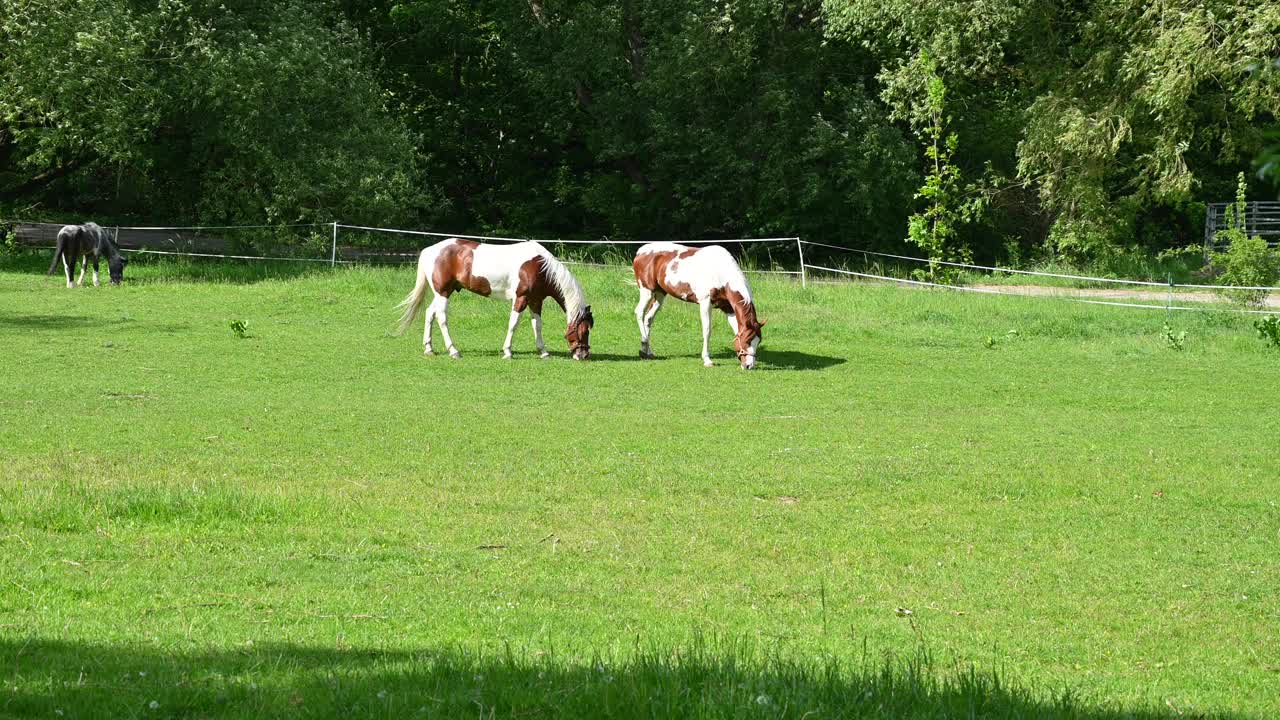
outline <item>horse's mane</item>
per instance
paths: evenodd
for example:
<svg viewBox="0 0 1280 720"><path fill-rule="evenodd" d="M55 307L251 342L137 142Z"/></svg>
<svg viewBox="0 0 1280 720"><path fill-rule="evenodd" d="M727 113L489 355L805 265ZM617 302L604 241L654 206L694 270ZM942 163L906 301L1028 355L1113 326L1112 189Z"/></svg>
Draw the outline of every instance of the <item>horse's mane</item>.
<svg viewBox="0 0 1280 720"><path fill-rule="evenodd" d="M564 299L567 322L571 325L581 315L586 305L583 291L580 285L566 266L539 245L540 253L544 269L551 281L556 287Z"/></svg>
<svg viewBox="0 0 1280 720"><path fill-rule="evenodd" d="M719 255L723 264L718 270L729 288L738 292L742 295L744 301L749 304L753 303L750 287L745 274L731 253L722 246L713 245L700 249L700 252Z"/></svg>
<svg viewBox="0 0 1280 720"><path fill-rule="evenodd" d="M111 234L95 222L86 222L81 226L93 239L95 247L107 250L109 255L113 256L118 254L118 247Z"/></svg>

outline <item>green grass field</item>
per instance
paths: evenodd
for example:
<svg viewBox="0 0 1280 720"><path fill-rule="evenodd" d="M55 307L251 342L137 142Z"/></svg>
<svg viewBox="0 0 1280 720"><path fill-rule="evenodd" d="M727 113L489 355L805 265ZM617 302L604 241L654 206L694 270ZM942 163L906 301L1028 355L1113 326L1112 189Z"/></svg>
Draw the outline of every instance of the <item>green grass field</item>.
<svg viewBox="0 0 1280 720"><path fill-rule="evenodd" d="M402 338L390 334L412 270L133 262L125 286L66 290L41 256L0 259L0 717L1074 717L1275 717L1280 714L1280 379L1280 353L1265 348L1243 316L1191 312L1169 320L1186 337L1183 351L1167 347L1164 312L844 284L799 286L784 280L753 279L766 330L759 370L738 370L723 322L716 329L718 368L701 367L696 307L669 301L654 325L655 362L638 361L634 286L617 270L579 270L597 319L591 362L567 361L559 310L545 316L552 360L537 360L527 322L519 327L514 361L499 358L508 310L498 302L462 295L451 305L450 328L465 358L421 357L421 325Z"/></svg>

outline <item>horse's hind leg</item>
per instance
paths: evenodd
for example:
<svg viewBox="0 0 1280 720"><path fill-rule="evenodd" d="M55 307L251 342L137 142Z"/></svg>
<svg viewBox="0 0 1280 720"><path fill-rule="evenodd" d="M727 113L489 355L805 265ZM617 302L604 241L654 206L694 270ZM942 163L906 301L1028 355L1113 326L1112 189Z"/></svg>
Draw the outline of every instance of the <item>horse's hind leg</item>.
<svg viewBox="0 0 1280 720"><path fill-rule="evenodd" d="M712 367L713 363L709 354L709 343L712 327L712 322L711 311L712 307L710 297L699 301L701 319L703 335L703 343L702 356L705 367Z"/></svg>
<svg viewBox="0 0 1280 720"><path fill-rule="evenodd" d="M83 287L84 276L89 263L88 257L82 257L81 260L80 274L75 284Z"/></svg>
<svg viewBox="0 0 1280 720"><path fill-rule="evenodd" d="M62 253L62 261L64 268L64 273L67 284L67 288L69 289L74 287L73 276L74 278L74 255L64 252Z"/></svg>
<svg viewBox="0 0 1280 720"><path fill-rule="evenodd" d="M650 347L650 339L652 324L655 317L663 302L664 294L641 287L641 299L636 309L636 314L641 336L641 342L640 357L652 360L655 356Z"/></svg>
<svg viewBox="0 0 1280 720"><path fill-rule="evenodd" d="M95 287L99 287L99 257L95 254L93 257L93 271L92 280Z"/></svg>
<svg viewBox="0 0 1280 720"><path fill-rule="evenodd" d="M447 321L447 317L448 297L443 295L437 295L433 303L434 315L440 330L447 349L451 357L456 358L461 358L460 353L452 341L448 330Z"/></svg>
<svg viewBox="0 0 1280 720"><path fill-rule="evenodd" d="M520 315L522 311L519 299L513 302L509 320L508 330L503 347L503 357L506 359L512 359L512 343L515 330L518 324Z"/></svg>
<svg viewBox="0 0 1280 720"><path fill-rule="evenodd" d="M424 355L434 355L432 344L432 324L435 312L437 295L428 306L424 313L424 334L423 339Z"/></svg>
<svg viewBox="0 0 1280 720"><path fill-rule="evenodd" d="M642 286L640 288L640 299L635 310L635 315L640 332L641 342L640 356L643 358L651 356L648 346L648 333L646 325L645 318L652 296L652 291Z"/></svg>

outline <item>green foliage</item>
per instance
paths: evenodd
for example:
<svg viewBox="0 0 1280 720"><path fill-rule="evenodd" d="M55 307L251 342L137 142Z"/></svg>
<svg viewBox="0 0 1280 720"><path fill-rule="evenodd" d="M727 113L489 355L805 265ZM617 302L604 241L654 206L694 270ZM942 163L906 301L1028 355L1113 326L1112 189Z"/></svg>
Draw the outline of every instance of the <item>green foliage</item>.
<svg viewBox="0 0 1280 720"><path fill-rule="evenodd" d="M467 5L441 0L416 0L395 5L385 37L397 39L397 51L386 58L397 80L395 94L444 161L427 169L449 193L458 222L553 235L641 238L786 234L837 238L854 225L867 245L897 243L911 189L917 182L911 147L862 80L871 72L867 53L851 43L824 38L817 1L781 5L767 0L748 0L723 6L683 2L597 4L589 2L535 3L483 2Z"/></svg>
<svg viewBox="0 0 1280 720"><path fill-rule="evenodd" d="M18 242L16 234L10 226L4 223L0 223L0 254L11 255L15 255L22 251L22 247Z"/></svg>
<svg viewBox="0 0 1280 720"><path fill-rule="evenodd" d="M1003 192L993 208L1010 221L1025 217L1016 226L1074 261L1093 259L1106 250L1128 247L1139 233L1151 236L1149 209L1177 205L1201 192L1200 200L1215 201L1220 179L1234 175L1240 163L1261 147L1263 129L1275 123L1275 109L1280 106L1280 71L1240 72L1263 58L1280 56L1280 5L1227 0L1204 3L1053 3L1042 0L977 3L960 0L920 3L909 0L825 0L832 35L855 38L877 49L883 94L892 114L918 128L929 123L929 98L920 79L932 72L924 58L932 59L948 83L960 136L982 138L981 144L957 161L964 168L976 168L989 160L1001 175L1019 177L1016 186L1033 191L1034 197ZM1163 242L1184 246L1195 238L1195 229L1178 217L1161 218Z"/></svg>
<svg viewBox="0 0 1280 720"><path fill-rule="evenodd" d="M1185 341L1187 337L1187 331L1183 330L1175 332L1171 325L1166 321L1162 327L1162 336L1167 348L1177 351L1182 351L1185 347Z"/></svg>
<svg viewBox="0 0 1280 720"><path fill-rule="evenodd" d="M1280 194L1280 127L1274 126L1263 131L1263 135L1267 144L1260 150L1255 158L1254 163L1258 177L1265 181L1269 181L1275 190ZM1280 56L1269 62L1260 62L1251 64L1249 70L1251 74L1264 75L1273 75L1280 74Z"/></svg>
<svg viewBox="0 0 1280 720"><path fill-rule="evenodd" d="M1242 231L1232 241L1226 252L1215 253L1214 262L1223 269L1217 280L1226 285L1247 286L1260 288L1273 287L1280 278L1280 254L1270 248L1264 238L1257 236L1246 236ZM1264 289L1231 289L1219 291L1226 297L1236 303L1252 306L1260 306L1265 303L1269 291Z"/></svg>
<svg viewBox="0 0 1280 720"><path fill-rule="evenodd" d="M666 238L788 234L901 251L913 192L923 207L907 231L936 257L999 257L1012 237L1021 256L1054 255L1089 263L1112 253L1186 246L1198 237L1199 207L1222 196L1240 166L1256 157L1261 174L1271 175L1280 72L1280 16L1276 4L1218 0L1200 4L1054 3L1044 0L938 0L736 0L730 3L455 0L233 0L84 0L70 13L59 0L0 0L0 205L24 208L24 214L273 224L334 220L577 237Z"/></svg>
<svg viewBox="0 0 1280 720"><path fill-rule="evenodd" d="M88 0L71 13L52 0L0 0L0 106L0 197L21 196L67 205L68 210L104 208L112 215L143 214L230 222L283 223L344 218L401 222L437 202L421 184L417 143L401 119L390 113L366 43L352 27L306 2L216 4L198 1L164 0L147 7L123 0Z"/></svg>
<svg viewBox="0 0 1280 720"><path fill-rule="evenodd" d="M1218 279L1222 284L1258 288L1274 287L1280 279L1280 252L1270 248L1266 240L1259 236L1248 236L1245 230L1247 226L1244 173L1240 173L1236 201L1227 208L1225 217L1228 228L1219 232L1216 239L1218 243L1228 243L1227 251L1214 253L1214 264L1222 269ZM1236 303L1248 306L1263 306L1269 293L1267 289L1228 289L1219 291L1223 296Z"/></svg>
<svg viewBox="0 0 1280 720"><path fill-rule="evenodd" d="M1039 184L1046 208L1060 213L1053 230L1058 245L1090 252L1104 244L1122 242L1137 209L1151 202L1174 201L1189 197L1197 185L1197 168L1211 172L1215 163L1239 163L1240 152L1259 146L1258 122L1280 104L1280 79L1273 74L1248 76L1239 71L1251 59L1280 52L1280 11L1275 4L1220 1L1173 7L1162 4L1099 3L1085 18L1071 52L1080 63L1066 63L1047 80L1048 89L1029 106L1026 135L1019 147L1019 173Z"/></svg>
<svg viewBox="0 0 1280 720"><path fill-rule="evenodd" d="M358 33L344 23L326 19L307 2L275 3L259 15L223 11L191 71L184 75L184 95L195 100L185 108L182 123L192 130L192 152L167 159L203 169L198 191L200 216L273 222L329 221L338 218L364 218L348 222L402 223L430 204L430 196L417 188L419 155L411 132L390 112Z"/></svg>
<svg viewBox="0 0 1280 720"><path fill-rule="evenodd" d="M110 165L138 162L161 114L164 92L157 80L170 59L149 52L160 46L161 24L183 14L181 3L164 1L152 17L141 15L119 0L84 0L71 13L60 0L0 0L0 135L0 145L9 160L0 170L8 184L80 167L97 161Z"/></svg>
<svg viewBox="0 0 1280 720"><path fill-rule="evenodd" d="M1269 182L1280 191L1280 128L1266 132L1266 137L1269 144L1260 151L1255 161L1258 177Z"/></svg>
<svg viewBox="0 0 1280 720"><path fill-rule="evenodd" d="M1259 338L1263 340L1270 347L1280 351L1280 317L1272 316L1267 317L1259 319L1254 322L1254 326Z"/></svg>
<svg viewBox="0 0 1280 720"><path fill-rule="evenodd" d="M229 322L229 326L235 336L240 339L245 339L247 336L247 323L243 320L237 319Z"/></svg>

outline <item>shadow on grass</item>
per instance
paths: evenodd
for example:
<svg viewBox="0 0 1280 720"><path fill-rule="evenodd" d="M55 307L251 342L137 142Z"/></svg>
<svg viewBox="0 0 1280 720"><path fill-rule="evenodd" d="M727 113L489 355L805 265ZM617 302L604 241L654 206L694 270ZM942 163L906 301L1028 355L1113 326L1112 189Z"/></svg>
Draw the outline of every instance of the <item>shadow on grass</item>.
<svg viewBox="0 0 1280 720"><path fill-rule="evenodd" d="M786 350L771 350L762 347L757 358L761 368L777 370L821 370L845 363L847 359L843 358Z"/></svg>
<svg viewBox="0 0 1280 720"><path fill-rule="evenodd" d="M969 670L937 671L926 656L910 661L800 662L762 656L754 645L721 643L714 648L698 642L677 651L637 650L626 659L560 660L552 653L450 649L403 651L334 649L285 644L253 644L211 652L167 651L152 647L123 647L32 639L0 639L0 714L27 717L359 717L376 715L390 717L655 718L793 718L816 717L881 718L1070 718L1077 720L1153 720L1176 715L1162 708L1129 708L1089 703L1070 692L1034 693L996 675Z"/></svg>
<svg viewBox="0 0 1280 720"><path fill-rule="evenodd" d="M35 314L29 315L0 312L0 328L24 329L29 330L59 330L92 326L116 325L127 321L119 319L110 320L80 315Z"/></svg>

